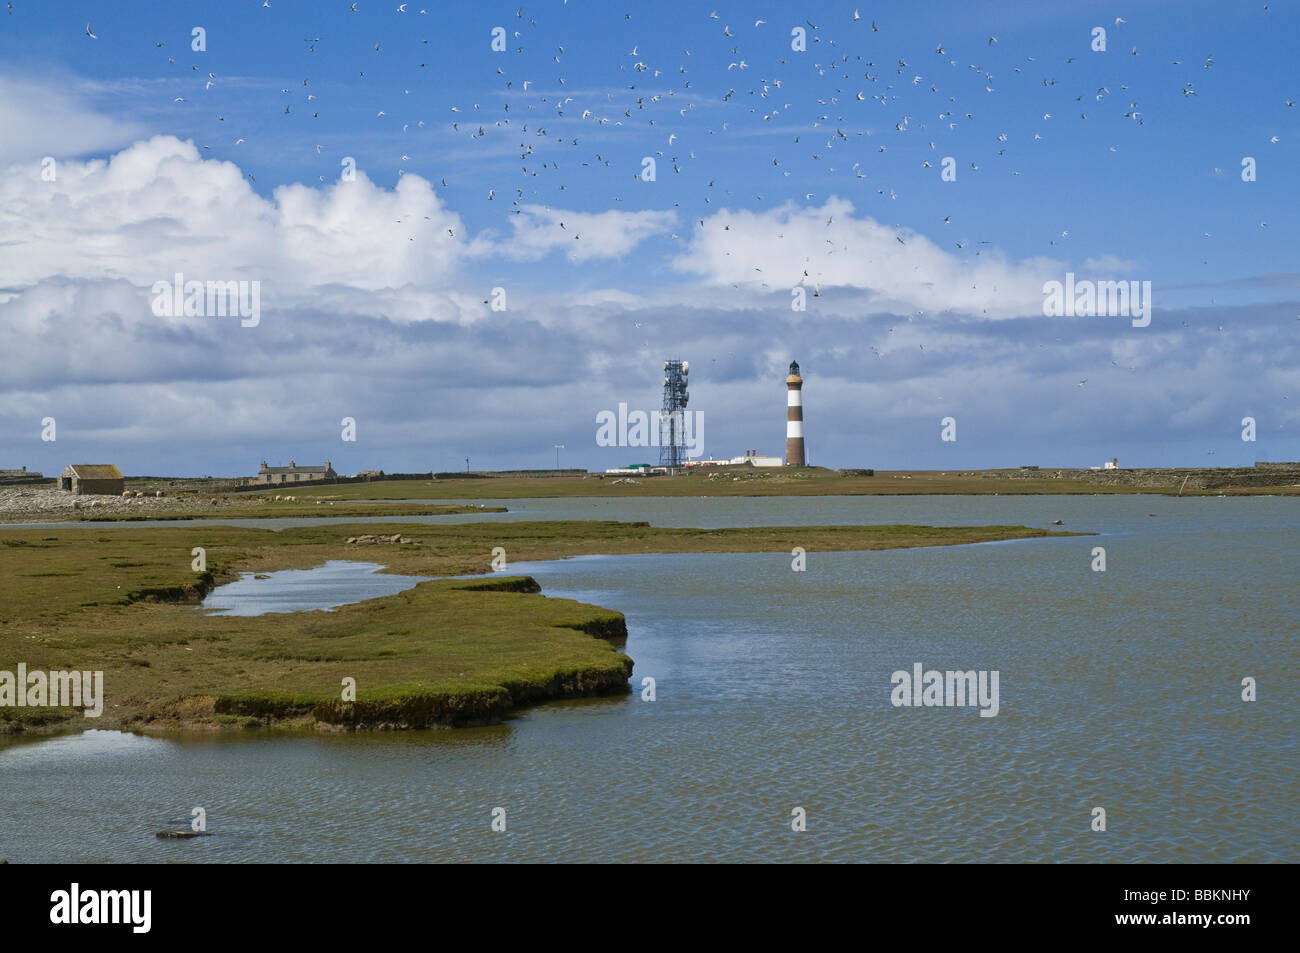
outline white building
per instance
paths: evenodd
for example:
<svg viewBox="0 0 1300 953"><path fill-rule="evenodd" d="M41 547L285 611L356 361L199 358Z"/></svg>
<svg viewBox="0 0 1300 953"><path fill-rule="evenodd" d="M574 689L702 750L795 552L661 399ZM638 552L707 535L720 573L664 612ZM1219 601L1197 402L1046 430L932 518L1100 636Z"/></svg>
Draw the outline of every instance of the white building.
<svg viewBox="0 0 1300 953"><path fill-rule="evenodd" d="M758 455L757 450L748 450L744 456L732 458L725 463L729 465L743 465L747 463L755 467L780 467L784 465L784 461L781 457L763 456Z"/></svg>

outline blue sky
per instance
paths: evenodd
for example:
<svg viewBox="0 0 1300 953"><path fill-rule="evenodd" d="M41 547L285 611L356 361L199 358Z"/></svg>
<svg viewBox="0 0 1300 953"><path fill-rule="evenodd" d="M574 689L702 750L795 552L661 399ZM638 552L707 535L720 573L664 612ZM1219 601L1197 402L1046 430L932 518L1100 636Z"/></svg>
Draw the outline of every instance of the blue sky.
<svg viewBox="0 0 1300 953"><path fill-rule="evenodd" d="M811 462L884 468L1042 465L1192 465L1300 458L1296 181L1300 85L1289 40L1300 33L1295 4L945 4L483 4L448 10L417 2L233 3L15 4L0 14L0 118L11 133L0 147L0 316L12 355L0 377L0 465L57 470L69 462L112 460L129 472L250 473L260 461L333 459L337 468L440 469L549 465L560 442L568 465L601 468L647 457L647 450L597 447L594 416L603 409L658 406L659 361L671 355L692 360L692 406L706 415L706 456L782 452L785 363L803 366ZM265 318L255 329L210 316L160 321L148 311L150 286L180 270L197 279L262 281ZM1042 284L1070 272L1093 279L1151 281L1156 315L1148 328L1115 317L1045 318L1038 309ZM958 418L958 441L940 442L940 417ZM339 183L343 157L355 158L361 182ZM808 287L808 310L790 311L792 285ZM356 443L340 442L341 416L358 420ZM44 416L60 422L55 443L39 440ZM485 305L495 286L508 291L506 312ZM1241 441L1242 417L1256 417L1258 441ZM45 156L60 164L54 183L38 175ZM655 182L638 179L647 155L658 163ZM507 51L490 50L495 26L507 30ZM1106 28L1106 52L1089 49L1096 26ZM1245 156L1256 159L1257 181L1240 178ZM205 29L206 51L191 50L192 28ZM954 159L957 181L940 180L943 158ZM791 49L792 28L804 28L807 51Z"/></svg>

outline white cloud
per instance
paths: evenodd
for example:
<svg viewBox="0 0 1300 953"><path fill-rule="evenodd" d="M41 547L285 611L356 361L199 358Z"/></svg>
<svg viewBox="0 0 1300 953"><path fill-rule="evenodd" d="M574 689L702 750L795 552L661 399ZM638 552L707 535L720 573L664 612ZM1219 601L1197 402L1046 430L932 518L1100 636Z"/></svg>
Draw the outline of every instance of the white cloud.
<svg viewBox="0 0 1300 953"><path fill-rule="evenodd" d="M958 257L909 229L889 227L868 217L856 218L850 202L833 197L819 208L803 208L790 204L765 212L721 210L692 231L690 246L673 263L680 271L699 274L711 285L737 285L752 292L766 282L771 292L788 299L790 289L797 284L823 288L844 287L864 292L852 305L905 313L918 310L933 313L951 310L981 317L1002 318L1042 313L1042 284L1064 272L1064 265L1042 257L1013 262L994 249L968 250Z"/></svg>
<svg viewBox="0 0 1300 953"><path fill-rule="evenodd" d="M567 269L551 283L510 287L510 311L489 313L468 266L497 266L561 251L572 262L625 257L677 220L673 211L583 213L526 205L506 239L470 235L425 179L409 174L388 190L365 178L317 187L285 184L264 198L234 163L203 159L193 144L162 136L129 146L106 160L60 162L57 181L41 182L35 165L16 165L0 178L0 312L6 371L0 391L0 440L29 464L57 472L70 455L116 460L131 471L225 472L277 454L332 459L342 470L451 468L471 454L477 466L548 465L555 441L569 444L572 463L605 467L627 459L594 447L594 412L622 401L655 406L662 357L677 354L692 361L692 405L709 413L708 452L729 456L751 446L779 453L784 432L784 366L796 356L806 372L811 450L819 463L949 465L936 421L954 411L962 421L965 465L1021 462L1021 447L1039 447L1031 458L1068 463L1148 452L1151 433L1214 434L1219 457L1243 451L1230 422L1251 411L1275 442L1248 451L1293 457L1297 381L1293 311L1278 307L1257 323L1215 312L1159 315L1149 330L1114 322L1041 318L1041 283L1067 267L1045 259L1010 261L985 247L956 254L919 235L858 216L846 201L760 212L720 212L686 234L687 250L674 261L683 278L633 295L610 279L619 269ZM261 279L267 286L258 328L223 318L156 318L148 307L150 286L180 270L200 280ZM804 315L789 311L790 286L821 284L823 293ZM344 414L359 420L367 443L340 449L337 424ZM47 413L59 420L59 445L41 444L37 424ZM1022 321L956 321L946 310L982 317L1030 316ZM177 440L198 432L204 436L177 460Z"/></svg>
<svg viewBox="0 0 1300 953"><path fill-rule="evenodd" d="M635 212L612 210L595 213L587 213L529 204L521 207L521 214L512 217L513 236L493 248L499 253L520 260L535 260L560 249L571 262L624 257L645 239L670 229L677 220L676 212L647 210Z"/></svg>
<svg viewBox="0 0 1300 953"><path fill-rule="evenodd" d="M144 130L138 123L111 117L94 109L78 96L53 86L0 76L0 166L29 161L36 172L41 157L52 156L58 160L101 152L124 145L143 134Z"/></svg>
<svg viewBox="0 0 1300 953"><path fill-rule="evenodd" d="M415 175L403 176L393 190L382 189L358 171L355 180L314 188L292 183L275 189L270 200L258 195L239 167L227 161L203 160L193 143L163 136L136 143L106 160L62 162L54 182L41 181L37 171L14 167L0 178L0 244L22 249L5 263L5 283L30 286L50 277L66 280L124 279L145 289L182 271L189 281L256 279L270 285L263 295L300 296L327 287L374 291L406 288L441 288L463 253L464 237L459 217L448 210L427 181Z"/></svg>

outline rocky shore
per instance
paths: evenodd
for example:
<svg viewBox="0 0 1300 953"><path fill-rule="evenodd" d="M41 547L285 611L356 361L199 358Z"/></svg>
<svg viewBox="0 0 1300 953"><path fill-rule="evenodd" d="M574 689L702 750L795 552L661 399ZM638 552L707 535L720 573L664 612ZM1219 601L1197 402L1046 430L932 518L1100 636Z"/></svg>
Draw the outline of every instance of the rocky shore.
<svg viewBox="0 0 1300 953"><path fill-rule="evenodd" d="M198 493L165 489L128 489L120 496L98 495L77 495L48 486L0 486L0 523L75 521L180 520L227 517L264 518L308 516L399 516L462 512L484 512L485 508L458 504L439 506L392 501L379 503L271 493L240 494Z"/></svg>
<svg viewBox="0 0 1300 953"><path fill-rule="evenodd" d="M96 515L145 515L151 512L190 510L197 512L212 508L212 502L196 497L143 496L76 495L50 486L15 486L0 488L0 522L14 522L44 520L64 520ZM248 500L230 500L230 504L252 502Z"/></svg>

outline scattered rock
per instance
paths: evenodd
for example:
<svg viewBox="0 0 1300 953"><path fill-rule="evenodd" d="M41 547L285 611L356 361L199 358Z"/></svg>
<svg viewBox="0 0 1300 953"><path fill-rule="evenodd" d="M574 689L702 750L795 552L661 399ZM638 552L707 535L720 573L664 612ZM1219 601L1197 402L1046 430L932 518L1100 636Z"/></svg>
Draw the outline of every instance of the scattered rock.
<svg viewBox="0 0 1300 953"><path fill-rule="evenodd" d="M96 494L76 495L57 489L52 480L47 486L0 486L0 522L15 522L27 520L76 518L90 511L111 515L130 512L134 515L153 509L192 514L207 510L212 503L208 496L170 495L161 491L144 491L124 490L121 494L103 495ZM262 498L236 498L227 500L225 504L230 509L252 509Z"/></svg>
<svg viewBox="0 0 1300 953"><path fill-rule="evenodd" d="M396 534L390 536L384 535L367 534L362 536L349 537L345 539L345 544L362 545L367 545L383 543L408 544L414 544L419 541Z"/></svg>
<svg viewBox="0 0 1300 953"><path fill-rule="evenodd" d="M1063 525L1063 521L1059 519L1052 521L1052 525Z"/></svg>

